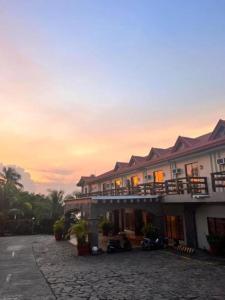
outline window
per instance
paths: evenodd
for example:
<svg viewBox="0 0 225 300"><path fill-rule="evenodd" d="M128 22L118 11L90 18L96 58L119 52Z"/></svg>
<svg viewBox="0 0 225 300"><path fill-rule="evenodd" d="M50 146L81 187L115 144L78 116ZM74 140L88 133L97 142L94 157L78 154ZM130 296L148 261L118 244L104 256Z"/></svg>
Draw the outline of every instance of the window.
<svg viewBox="0 0 225 300"><path fill-rule="evenodd" d="M167 216L165 217L166 231L166 236L171 239L184 240L183 223L183 218L180 216Z"/></svg>
<svg viewBox="0 0 225 300"><path fill-rule="evenodd" d="M155 171L153 172L154 178L154 182L164 182L164 172L161 170L157 170L159 171Z"/></svg>
<svg viewBox="0 0 225 300"><path fill-rule="evenodd" d="M225 218L213 218L209 217L207 218L208 224L208 228L209 234L212 234L220 236L225 236Z"/></svg>
<svg viewBox="0 0 225 300"><path fill-rule="evenodd" d="M199 172L198 163L196 162L188 164L185 165L186 175L188 177L197 177L199 176Z"/></svg>
<svg viewBox="0 0 225 300"><path fill-rule="evenodd" d="M122 180L121 179L117 179L116 181L115 179L115 188L120 188L122 185Z"/></svg>
<svg viewBox="0 0 225 300"><path fill-rule="evenodd" d="M138 176L132 176L131 178L131 182L133 187L137 186L139 184L139 180Z"/></svg>

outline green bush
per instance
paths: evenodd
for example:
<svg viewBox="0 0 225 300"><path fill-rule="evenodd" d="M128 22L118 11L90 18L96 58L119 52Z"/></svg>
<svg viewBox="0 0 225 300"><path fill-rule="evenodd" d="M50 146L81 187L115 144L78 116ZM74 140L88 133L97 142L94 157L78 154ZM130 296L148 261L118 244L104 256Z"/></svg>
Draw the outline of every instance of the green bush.
<svg viewBox="0 0 225 300"><path fill-rule="evenodd" d="M75 234L78 242L78 245L82 245L86 244L86 241L88 233L88 225L86 221L82 219L80 219L77 223L72 225L68 231L69 234Z"/></svg>
<svg viewBox="0 0 225 300"><path fill-rule="evenodd" d="M64 230L64 218L62 218L60 219L55 221L54 225L53 226L53 230L54 234L63 234Z"/></svg>

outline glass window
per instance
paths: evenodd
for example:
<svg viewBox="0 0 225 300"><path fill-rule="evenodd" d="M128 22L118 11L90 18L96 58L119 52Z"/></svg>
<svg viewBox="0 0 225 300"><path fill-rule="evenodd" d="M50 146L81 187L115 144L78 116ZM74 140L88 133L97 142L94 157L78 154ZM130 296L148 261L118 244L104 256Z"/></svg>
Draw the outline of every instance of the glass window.
<svg viewBox="0 0 225 300"><path fill-rule="evenodd" d="M115 179L115 188L118 188L122 186L122 180L121 179L117 179L116 181Z"/></svg>
<svg viewBox="0 0 225 300"><path fill-rule="evenodd" d="M198 163L196 162L192 162L194 163L187 164L185 165L186 175L188 177L197 177L199 176L199 172Z"/></svg>
<svg viewBox="0 0 225 300"><path fill-rule="evenodd" d="M154 177L154 181L157 182L164 182L164 172L162 170L158 170L158 171L153 172Z"/></svg>
<svg viewBox="0 0 225 300"><path fill-rule="evenodd" d="M138 185L139 184L139 180L138 176L132 176L131 179L132 186L134 186L134 187Z"/></svg>

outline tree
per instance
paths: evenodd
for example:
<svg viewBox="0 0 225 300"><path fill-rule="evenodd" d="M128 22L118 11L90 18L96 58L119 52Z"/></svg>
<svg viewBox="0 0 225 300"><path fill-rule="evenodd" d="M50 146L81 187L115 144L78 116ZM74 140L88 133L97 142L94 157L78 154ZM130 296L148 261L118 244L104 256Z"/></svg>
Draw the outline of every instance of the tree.
<svg viewBox="0 0 225 300"><path fill-rule="evenodd" d="M0 190L1 203L1 207L2 211L8 211L8 210L16 200L16 195L18 190L21 190L23 186L19 181L21 180L21 176L14 168L10 167L4 167L2 172L0 172L0 179L1 177L0 183L1 187L0 185L1 192Z"/></svg>
<svg viewBox="0 0 225 300"><path fill-rule="evenodd" d="M59 191L55 190L49 190L49 192L48 199L49 199L51 203L52 217L54 220L58 219L63 213L63 209L64 195L64 191L60 190Z"/></svg>
<svg viewBox="0 0 225 300"><path fill-rule="evenodd" d="M2 178L2 179L6 185L9 184L16 187L17 188L23 188L23 186L19 181L21 180L21 176L14 168L10 167L4 167L2 173L1 171L0 175Z"/></svg>

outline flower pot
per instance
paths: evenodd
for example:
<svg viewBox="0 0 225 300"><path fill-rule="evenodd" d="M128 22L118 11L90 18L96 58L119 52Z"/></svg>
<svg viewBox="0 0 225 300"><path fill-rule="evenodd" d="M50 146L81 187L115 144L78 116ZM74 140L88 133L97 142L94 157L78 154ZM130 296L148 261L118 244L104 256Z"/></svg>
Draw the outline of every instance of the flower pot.
<svg viewBox="0 0 225 300"><path fill-rule="evenodd" d="M79 256L83 256L90 255L90 248L89 244L78 244L77 246L78 254Z"/></svg>
<svg viewBox="0 0 225 300"><path fill-rule="evenodd" d="M55 233L55 240L57 241L61 241L62 239L62 234L60 233Z"/></svg>

